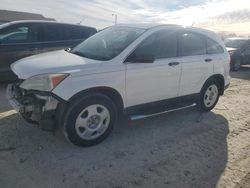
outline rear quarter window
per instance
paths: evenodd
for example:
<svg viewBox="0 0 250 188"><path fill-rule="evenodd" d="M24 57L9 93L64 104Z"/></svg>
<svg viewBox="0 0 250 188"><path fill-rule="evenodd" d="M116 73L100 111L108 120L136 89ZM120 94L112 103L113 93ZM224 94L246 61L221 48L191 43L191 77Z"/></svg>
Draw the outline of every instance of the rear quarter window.
<svg viewBox="0 0 250 188"><path fill-rule="evenodd" d="M69 38L72 39L85 39L91 36L97 32L94 29L86 27L85 29L85 27L75 26L71 26L69 30L70 30L70 33Z"/></svg>

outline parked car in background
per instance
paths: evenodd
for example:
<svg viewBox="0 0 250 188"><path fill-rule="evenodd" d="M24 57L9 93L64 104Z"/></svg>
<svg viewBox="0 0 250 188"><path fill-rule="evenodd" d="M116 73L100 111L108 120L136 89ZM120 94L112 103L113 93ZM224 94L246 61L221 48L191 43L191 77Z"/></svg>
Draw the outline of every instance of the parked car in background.
<svg viewBox="0 0 250 188"><path fill-rule="evenodd" d="M16 78L10 69L10 65L14 62L22 58L33 55L49 51L57 50L75 46L98 31L94 28L85 26L69 24L47 21L15 21L0 26L0 81L11 80Z"/></svg>
<svg viewBox="0 0 250 188"><path fill-rule="evenodd" d="M89 146L99 143L107 137L115 124L118 117L125 114L133 120L148 117L175 110L179 110L197 105L201 111L209 111L213 109L229 84L230 57L221 39L214 33L206 30L195 28L186 28L174 25L118 25L106 29L89 38L70 51L56 51L26 58L18 61L11 66L13 71L19 78L19 82L8 86L7 93L8 98L13 107L29 122L39 123L40 127L45 130L53 130L56 126L62 129L66 137L73 143L80 146Z"/></svg>
<svg viewBox="0 0 250 188"><path fill-rule="evenodd" d="M234 38L228 38L224 40L227 49L230 54L231 58L231 70L236 71L238 71L242 65L250 64L250 38L236 37Z"/></svg>

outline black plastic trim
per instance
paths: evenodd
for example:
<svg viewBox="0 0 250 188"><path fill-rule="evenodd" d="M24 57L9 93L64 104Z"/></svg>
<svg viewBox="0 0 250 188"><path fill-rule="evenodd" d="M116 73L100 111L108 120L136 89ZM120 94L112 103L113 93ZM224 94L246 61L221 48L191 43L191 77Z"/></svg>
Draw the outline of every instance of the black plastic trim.
<svg viewBox="0 0 250 188"><path fill-rule="evenodd" d="M125 109L126 111L126 115L134 115L140 113L152 114L157 112L169 110L185 106L187 106L193 103L198 102L199 97L199 93L195 93L197 94L193 94L179 97L168 99L152 102L129 107Z"/></svg>

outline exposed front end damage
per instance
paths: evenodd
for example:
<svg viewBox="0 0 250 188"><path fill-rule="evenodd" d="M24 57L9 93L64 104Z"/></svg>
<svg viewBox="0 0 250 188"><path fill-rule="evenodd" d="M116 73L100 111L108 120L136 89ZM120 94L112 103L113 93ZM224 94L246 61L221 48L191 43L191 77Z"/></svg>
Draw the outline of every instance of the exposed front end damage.
<svg viewBox="0 0 250 188"><path fill-rule="evenodd" d="M39 126L42 130L51 131L55 130L57 121L58 108L59 104L65 103L63 100L49 92L44 92L32 90L27 90L20 88L20 82L8 85L7 90L7 98L9 102L14 109L21 114L21 115L27 122L35 124L38 124Z"/></svg>

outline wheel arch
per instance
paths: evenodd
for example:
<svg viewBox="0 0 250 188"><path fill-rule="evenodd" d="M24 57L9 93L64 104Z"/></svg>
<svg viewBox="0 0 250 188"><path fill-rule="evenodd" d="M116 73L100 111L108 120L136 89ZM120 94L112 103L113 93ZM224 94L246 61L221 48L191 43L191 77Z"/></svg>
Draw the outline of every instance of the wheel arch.
<svg viewBox="0 0 250 188"><path fill-rule="evenodd" d="M205 84L204 82L203 86L210 80L214 79L218 81L220 86L220 91L219 91L221 96L222 95L224 94L225 82L224 76L220 74L216 74L211 76L205 81Z"/></svg>
<svg viewBox="0 0 250 188"><path fill-rule="evenodd" d="M113 101L117 108L119 116L120 114L121 116L124 112L124 102L122 97L120 93L116 90L110 87L95 87L87 89L86 89L79 92L72 96L69 100L69 102L76 100L78 98L83 97L87 95L91 95L93 93L97 93L102 94L108 97Z"/></svg>

